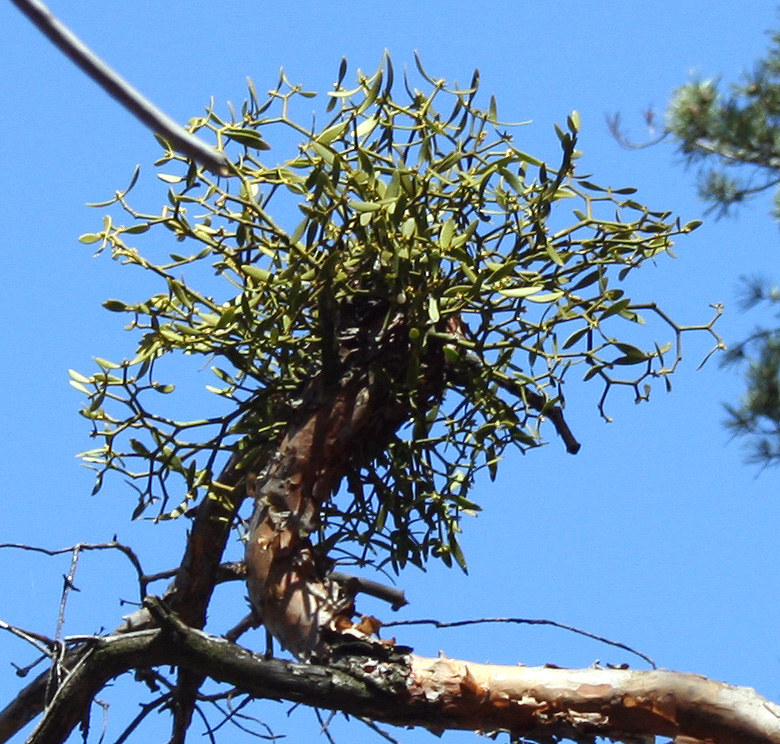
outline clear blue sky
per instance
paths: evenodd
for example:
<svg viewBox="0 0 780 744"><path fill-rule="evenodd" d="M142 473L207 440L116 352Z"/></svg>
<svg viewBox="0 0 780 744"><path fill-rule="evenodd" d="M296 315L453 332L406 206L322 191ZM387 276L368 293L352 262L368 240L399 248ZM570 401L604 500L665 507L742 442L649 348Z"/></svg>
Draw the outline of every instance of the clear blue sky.
<svg viewBox="0 0 780 744"><path fill-rule="evenodd" d="M467 524L463 542L470 565L469 577L433 565L427 575L411 569L398 579L412 602L398 617L454 619L496 616L546 617L619 640L652 656L660 665L752 687L780 701L780 593L780 504L776 471L757 475L721 426L721 402L739 396L742 381L713 362L695 371L709 344L692 337L670 395L658 387L649 404L634 405L629 395L612 397L613 424L600 421L595 406L597 390L571 385L568 418L584 448L573 458L551 434L548 447L507 459L496 482L481 484L475 493L485 512ZM581 168L603 184L639 187L641 200L658 209L673 209L686 220L702 216L692 179L666 145L637 153L621 150L607 133L604 115L618 110L642 137L642 111L650 105L663 109L669 95L693 73L734 79L762 54L776 20L775 3L677 2L555 1L336 3L212 3L193 0L67 3L57 0L53 10L111 64L181 123L200 113L209 100L241 102L248 74L262 91L274 86L280 66L309 89L328 90L343 55L354 69L374 70L387 47L398 67L411 63L415 48L433 75L466 81L478 66L485 94L495 94L503 118L535 122L517 135L525 151L555 159L554 125L577 108L583 119ZM101 212L84 207L124 186L137 162L144 168L138 196L154 204L165 198L150 165L159 152L152 136L53 48L10 3L0 3L0 280L3 323L0 327L1 476L4 510L0 540L54 547L117 537L135 546L149 573L176 565L183 546L182 525L128 523L134 494L117 479L91 498L91 476L72 456L89 446L88 423L77 415L79 395L68 386L67 368L90 371L92 355L118 359L132 352L118 318L99 307L106 297L137 298L144 283L76 241L77 235L99 228ZM737 221L711 221L677 245L677 260L663 258L629 286L636 299L656 300L683 324L706 321L710 302L723 302L726 310L719 329L726 340L740 339L758 319L737 313L735 294L739 275L778 274L777 228L762 201L744 209ZM398 638L423 654L445 653L478 661L585 666L595 661L636 663L623 652L554 629L486 626L460 632L399 629ZM0 551L0 619L53 635L66 560ZM84 555L65 631L76 634L114 627L122 612L116 597L136 598L132 571L118 555ZM255 711L294 740L315 741L317 723L306 710L284 720L285 707L267 703ZM0 705L19 684L9 662L26 663L33 653L6 634L0 642ZM243 613L242 593L219 589L212 627L221 632ZM100 696L115 703L109 714L110 734L135 713L121 686ZM338 741L372 740L371 732L333 723ZM428 741L428 733L394 732L404 742ZM366 603L365 609L392 619L383 608ZM281 160L292 153L270 151L266 157ZM257 633L245 641L260 648Z"/></svg>

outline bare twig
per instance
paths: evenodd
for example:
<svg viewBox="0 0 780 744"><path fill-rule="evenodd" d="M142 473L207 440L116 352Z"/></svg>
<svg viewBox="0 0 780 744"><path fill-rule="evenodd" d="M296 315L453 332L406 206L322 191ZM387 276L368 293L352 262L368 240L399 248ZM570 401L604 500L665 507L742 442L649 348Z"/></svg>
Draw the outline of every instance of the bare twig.
<svg viewBox="0 0 780 744"><path fill-rule="evenodd" d="M75 586L74 581L80 553L79 547L75 546L72 552L71 563L67 575L63 576L63 585L57 619L55 638L58 646L62 646L62 630L64 625L67 600L71 589L79 591Z"/></svg>
<svg viewBox="0 0 780 744"><path fill-rule="evenodd" d="M48 653L40 656L28 665L24 666L20 666L13 662L11 664L15 671L16 676L23 678L27 676L29 672L50 656Z"/></svg>
<svg viewBox="0 0 780 744"><path fill-rule="evenodd" d="M330 711L327 720L323 719L322 713L319 708L315 708L314 711L320 727L320 733L324 735L329 743L330 744L335 744L335 741L329 731L330 724L335 715L335 711Z"/></svg>
<svg viewBox="0 0 780 744"><path fill-rule="evenodd" d="M145 718L155 709L160 709L169 702L172 697L171 693L166 693L158 698L148 703L140 704L141 710L138 714L128 725L123 731L115 742L115 744L123 744L138 727Z"/></svg>
<svg viewBox="0 0 780 744"><path fill-rule="evenodd" d="M55 635L55 652L52 658L49 683L50 689L47 693L47 699L50 699L50 695L59 687L61 680L65 673L64 661L66 652L65 646L62 642L63 631L67 602L71 589L77 590L74 583L80 552L79 546L75 546L72 552L70 566L67 574L63 576L63 585L58 612Z"/></svg>
<svg viewBox="0 0 780 744"><path fill-rule="evenodd" d="M4 621L0 620L0 630L5 630L22 639L31 644L47 658L51 658L56 641L40 634L18 628ZM18 676L25 676L30 667L22 674L17 670ZM33 666L38 663L37 661Z"/></svg>
<svg viewBox="0 0 780 744"><path fill-rule="evenodd" d="M146 585L153 582L164 579L169 579L175 576L178 570L177 567L173 569L168 569L164 571L158 572L154 574L145 575L144 578Z"/></svg>
<svg viewBox="0 0 780 744"><path fill-rule="evenodd" d="M140 599L143 601L148 583L158 578L164 578L163 574L147 576L144 572L137 556L131 548L118 542L115 537L112 541L104 543L79 543L65 548L55 549L49 549L38 546L16 543L0 543L0 549L18 549L33 552L42 553L49 556L55 556L67 553L96 550L118 550L126 556L133 566L138 576L140 588ZM174 569L169 575L176 574Z"/></svg>
<svg viewBox="0 0 780 744"><path fill-rule="evenodd" d="M388 602L393 610L397 610L408 604L403 590L381 584L375 581L352 575L341 572L333 571L329 576L335 581L345 585L351 594L363 593Z"/></svg>
<svg viewBox="0 0 780 744"><path fill-rule="evenodd" d="M447 622L431 619L405 620L383 622L382 627L421 625L431 625L437 628L449 628L480 624L495 623L537 625L545 625L561 629L590 638L599 642L619 648L635 655L647 662L653 669L657 669L657 665L652 658L621 642L615 641L570 625L546 619L510 618L479 618L481 619L464 620Z"/></svg>
<svg viewBox="0 0 780 744"><path fill-rule="evenodd" d="M376 734L392 744L401 744L400 740L393 737L376 724L375 722L370 719L363 717L358 717L358 720L372 730Z"/></svg>
<svg viewBox="0 0 780 744"><path fill-rule="evenodd" d="M256 613L253 610L244 617L231 629L224 634L224 638L231 642L236 642L240 636L249 630L260 626L261 622Z"/></svg>
<svg viewBox="0 0 780 744"><path fill-rule="evenodd" d="M213 729L205 714L196 702L193 706L193 712L198 714L202 721L204 726L204 735L208 736L209 741L213 744L217 744ZM180 741L183 743L185 741L186 729L182 733ZM175 738L170 741L175 741ZM188 724L187 729L190 728ZM174 730L174 737L175 735L175 728Z"/></svg>
<svg viewBox="0 0 780 744"><path fill-rule="evenodd" d="M274 734L270 727L255 717L239 712L253 701L252 696L245 696L241 702L235 707L232 706L232 698L239 691L235 688L228 692L217 695L201 696L201 700L211 702L223 716L223 720L213 727L214 733L229 722L239 730L257 738L270 741L274 741L285 737ZM249 721L265 729L265 733L253 730L237 719ZM226 700L228 711L222 710L217 701L222 699Z"/></svg>
<svg viewBox="0 0 780 744"><path fill-rule="evenodd" d="M150 129L166 140L173 147L214 173L225 176L230 174L229 161L224 154L206 144L178 124L153 104L96 55L77 37L53 15L47 6L36 0L11 0L22 11L44 35L91 78Z"/></svg>

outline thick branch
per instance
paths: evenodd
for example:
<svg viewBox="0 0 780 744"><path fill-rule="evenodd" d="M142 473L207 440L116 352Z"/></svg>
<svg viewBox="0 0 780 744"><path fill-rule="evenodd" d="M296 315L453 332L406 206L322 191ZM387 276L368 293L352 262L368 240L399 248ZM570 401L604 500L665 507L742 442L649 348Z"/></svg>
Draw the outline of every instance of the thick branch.
<svg viewBox="0 0 780 744"><path fill-rule="evenodd" d="M412 655L385 660L352 658L327 667L264 659L238 646L185 626L173 616L167 616L161 629L111 636L97 640L59 689L44 718L30 740L30 744L57 744L65 741L103 685L125 670L174 664L231 685L257 698L281 699L336 710L400 726L421 726L437 732L448 729L504 731L527 738L606 736L613 738L654 735L681 737L718 744L780 744L780 707L761 698L752 689L728 686L696 675L673 672L594 668L579 670L539 667L483 665L441 657L434 659Z"/></svg>
<svg viewBox="0 0 780 744"><path fill-rule="evenodd" d="M315 380L313 400L302 411L278 446L273 462L253 486L256 508L250 525L246 557L249 597L267 629L290 651L299 658L322 653L321 630L350 619L353 613L354 587L334 581L319 562L308 537L318 524L320 507L337 488L349 462L367 441L385 442L408 415L407 408L388 400L386 384L382 376L370 373L366 375L346 374L340 384L320 389Z"/></svg>
<svg viewBox="0 0 780 744"><path fill-rule="evenodd" d="M333 580L346 586L349 593L355 595L361 592L389 603L394 611L395 611L408 604L404 591L395 587L391 587L362 577L352 575L338 571L332 571L329 575Z"/></svg>
<svg viewBox="0 0 780 744"><path fill-rule="evenodd" d="M397 394L396 386L406 373L408 361L408 334L403 316L399 314L387 321L380 344L355 347L340 337L338 378L334 381L323 372L312 378L301 395L303 401L290 422L273 455L256 479L248 484L256 504L248 532L246 558L247 580L250 600L266 628L298 659L327 656L327 647L322 641L322 630L344 630L354 614L353 600L356 586L335 581L312 546L310 535L318 528L323 504L333 496L350 465L370 458L371 448L383 449L412 411L412 403ZM438 398L444 390L444 376L432 372L427 388L420 392L421 399ZM380 313L371 321L384 325L385 313ZM441 355L430 351L432 359Z"/></svg>
<svg viewBox="0 0 780 744"><path fill-rule="evenodd" d="M780 706L765 700L750 688L730 686L698 675L664 670L646 671L595 667L581 670L541 667L511 667L480 664L444 658L432 659L411 657L410 689L415 703L424 696L426 705L443 711L443 728L478 730L507 730L527 738L548 740L551 736L577 738L596 735L619 740L635 737L662 736L719 744L778 744L780 740Z"/></svg>

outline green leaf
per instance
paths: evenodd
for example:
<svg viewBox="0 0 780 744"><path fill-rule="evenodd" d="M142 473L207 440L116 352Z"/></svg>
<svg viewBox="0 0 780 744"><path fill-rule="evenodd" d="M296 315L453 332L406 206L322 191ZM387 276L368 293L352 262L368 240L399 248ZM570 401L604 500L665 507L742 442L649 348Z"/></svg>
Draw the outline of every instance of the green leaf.
<svg viewBox="0 0 780 744"><path fill-rule="evenodd" d="M130 446L134 453L144 458L148 458L152 455L145 445L135 438L131 438L129 441Z"/></svg>
<svg viewBox="0 0 780 744"><path fill-rule="evenodd" d="M517 150L513 148L513 152L516 157L521 161L528 164L538 167L544 166L544 162L527 153ZM546 180L546 170L544 171L545 178L541 180Z"/></svg>
<svg viewBox="0 0 780 744"><path fill-rule="evenodd" d="M376 202L358 201L351 201L347 203L349 207L360 213L371 212L375 212L382 209L382 205Z"/></svg>
<svg viewBox="0 0 780 744"><path fill-rule="evenodd" d="M335 152L327 146L317 141L313 141L309 143L309 147L314 151L316 155L320 157L322 161L331 166L335 162L336 156Z"/></svg>
<svg viewBox="0 0 780 744"><path fill-rule="evenodd" d="M584 336L592 329L586 326L575 331L566 339L562 347L564 350L568 349L573 346Z"/></svg>
<svg viewBox="0 0 780 744"><path fill-rule="evenodd" d="M597 364L599 365L594 365L589 368L586 372L583 377L583 381L587 381L603 370L603 365Z"/></svg>
<svg viewBox="0 0 780 744"><path fill-rule="evenodd" d="M529 297L542 291L544 287L540 285L529 285L531 286L505 289L499 289L498 292L503 295L508 297L515 298Z"/></svg>
<svg viewBox="0 0 780 744"><path fill-rule="evenodd" d="M459 543L455 537L451 534L449 547L450 551L456 562L463 572L467 574L468 572L466 560Z"/></svg>
<svg viewBox="0 0 780 744"><path fill-rule="evenodd" d="M80 392L88 396L92 396L92 392L82 384L74 380L70 380L69 383L70 385Z"/></svg>
<svg viewBox="0 0 780 744"><path fill-rule="evenodd" d="M94 375L68 378L88 398L81 411L101 445L84 456L98 471L98 485L109 470L138 485L136 517L158 504L156 519L179 514L195 496L216 497L210 465L234 452L240 469L260 470L274 460L279 444L316 402L304 393L318 375L334 373L334 389L353 390L348 379L379 379L383 395L363 402L376 425L362 446L347 488L315 505L321 514L323 561L345 549L381 567L423 566L433 554L447 564L467 566L457 539L463 517L478 510L468 493L478 475L493 478L507 446L525 450L539 445L542 412L526 404L523 387L553 398L566 374L598 377L600 413L607 393L669 376L659 349L646 341L629 299L613 288L644 262L670 248L671 238L696 226L629 200L632 189L610 190L573 174L580 117L574 111L557 130L562 150L555 170L515 147L513 124L490 125L499 120L495 98L479 104L477 73L468 89L428 76L415 56L420 73L399 79L400 96L392 85L392 69L387 57L373 75L359 73L356 88L343 87L346 61L328 103L330 118L319 133L293 117L308 93L281 73L277 88L263 101L250 82L249 100L225 122L210 108L190 122L193 129L210 129L236 153L233 182L208 177L165 144L159 164L187 175L161 174L169 199L156 211L130 204L122 191L106 205L125 212L129 226L114 226L108 215L100 229L82 236L84 243L109 244L117 263L144 269L157 285L147 299L106 301L108 310L127 313L135 345L121 365L98 359ZM155 382L155 375L191 361L197 369L216 361L209 391L221 397L208 419L172 420L169 395L174 384ZM290 159L266 166L259 158L275 131L286 144L297 132L303 141ZM638 306L678 334L683 330L652 304ZM384 426L387 400L407 419ZM149 231L149 238L129 247L121 239ZM167 494L188 494L172 511Z"/></svg>
<svg viewBox="0 0 780 744"><path fill-rule="evenodd" d="M646 352L632 345L625 343L617 342L613 345L625 355L626 360L629 358L634 360L634 362L646 361L650 355ZM622 363L616 361L613 363Z"/></svg>
<svg viewBox="0 0 780 744"><path fill-rule="evenodd" d="M120 369L121 365L110 361L100 357L93 357L93 359L101 368L106 369Z"/></svg>
<svg viewBox="0 0 780 744"><path fill-rule="evenodd" d="M546 303L553 302L559 299L563 294L563 292L559 290L555 290L550 292L540 294L536 294L528 297L529 302L542 303Z"/></svg>
<svg viewBox="0 0 780 744"><path fill-rule="evenodd" d="M124 312L129 310L129 306L125 303L119 300L111 299L105 301L102 303L103 307L112 312Z"/></svg>
<svg viewBox="0 0 780 744"><path fill-rule="evenodd" d="M435 324L440 320L440 314L438 304L435 297L431 296L428 299L428 315L431 322Z"/></svg>
<svg viewBox="0 0 780 744"><path fill-rule="evenodd" d="M576 180L579 185L586 189L599 192L605 192L608 190L604 188L587 180L581 179Z"/></svg>
<svg viewBox="0 0 780 744"><path fill-rule="evenodd" d="M595 283L602 275L602 270L598 268L586 274L573 285L569 289L570 292L578 291Z"/></svg>
<svg viewBox="0 0 780 744"><path fill-rule="evenodd" d="M260 267L252 265L244 265L242 268L242 272L249 277L262 282L267 281L271 275L269 271Z"/></svg>
<svg viewBox="0 0 780 744"><path fill-rule="evenodd" d="M497 109L497 104L494 96L492 94L489 101L488 119L491 123L496 124L498 120Z"/></svg>
<svg viewBox="0 0 780 744"><path fill-rule="evenodd" d="M544 244L544 249L548 256L559 266L563 267L566 263L556 249L555 249L550 241L545 240L543 246Z"/></svg>
<svg viewBox="0 0 780 744"><path fill-rule="evenodd" d="M511 260L503 263L487 262L486 263L487 268L492 272L486 281L491 284L496 284L514 272L517 265L517 261Z"/></svg>
<svg viewBox="0 0 780 744"><path fill-rule="evenodd" d="M123 233L136 235L137 234L141 234L146 232L150 229L151 225L147 223L141 223L122 230Z"/></svg>
<svg viewBox="0 0 780 744"><path fill-rule="evenodd" d="M639 358L633 355L626 355L624 356L618 357L611 361L610 364L617 365L632 365L639 364L646 361L647 357Z"/></svg>
<svg viewBox="0 0 780 744"><path fill-rule="evenodd" d="M103 235L96 233L85 233L78 237L78 241L84 244L92 244L99 241L103 239Z"/></svg>
<svg viewBox="0 0 780 744"><path fill-rule="evenodd" d="M500 168L499 172L511 187L517 194L522 194L524 191L524 186L521 180L515 174L504 168Z"/></svg>
<svg viewBox="0 0 780 744"><path fill-rule="evenodd" d="M438 241L441 248L445 250L450 247L454 233L455 227L455 223L453 219L449 219L442 225Z"/></svg>
<svg viewBox="0 0 780 744"><path fill-rule="evenodd" d="M602 321L609 317L620 314L629 308L631 302L631 298L625 298L614 303L603 312L600 317Z"/></svg>
<svg viewBox="0 0 780 744"><path fill-rule="evenodd" d="M263 139L259 132L251 128L237 127L227 127L221 131L228 138L246 147L258 150L269 150L270 146Z"/></svg>
<svg viewBox="0 0 780 744"><path fill-rule="evenodd" d="M329 145L346 131L349 125L349 121L343 121L328 128L315 137L312 144Z"/></svg>
<svg viewBox="0 0 780 744"><path fill-rule="evenodd" d="M371 134L378 124L381 118L376 114L374 114L359 124L355 131L355 135L359 138L365 137Z"/></svg>

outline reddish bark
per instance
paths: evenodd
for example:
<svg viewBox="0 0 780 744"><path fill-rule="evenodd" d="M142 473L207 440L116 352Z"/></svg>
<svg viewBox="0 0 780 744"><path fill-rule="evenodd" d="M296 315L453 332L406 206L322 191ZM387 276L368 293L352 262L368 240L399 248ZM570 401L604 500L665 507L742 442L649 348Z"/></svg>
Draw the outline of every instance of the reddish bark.
<svg viewBox="0 0 780 744"><path fill-rule="evenodd" d="M320 391L282 440L269 467L250 487L257 506L250 525L246 556L249 595L264 624L285 647L299 658L326 653L321 641L321 631L328 627L335 629L350 619L354 610L353 599L346 587L327 576L327 570L313 548L309 536L318 526L321 506L337 489L349 464L367 441L387 441L408 416L408 408L389 400L384 380L370 372L362 377L348 375L338 386Z"/></svg>
<svg viewBox="0 0 780 744"><path fill-rule="evenodd" d="M760 697L753 690L719 683L697 675L660 670L644 671L595 667L581 670L540 667L483 665L445 657L424 658L389 647L380 658L356 657L340 659L325 666L289 662L278 659L267 660L236 645L186 626L158 602L149 600L148 605L159 625L157 629L98 638L67 675L30 740L32 744L62 744L83 718L103 685L128 670L175 664L196 676L208 676L257 698L281 699L335 710L400 726L422 726L438 734L449 729L471 730L484 733L508 732L514 736L536 741L569 738L582 741L599 736L625 741L651 741L654 736L667 736L682 744L780 744L780 707ZM0 713L0 741L4 741L18 729L9 709Z"/></svg>
<svg viewBox="0 0 780 744"><path fill-rule="evenodd" d="M431 343L425 351L419 380L412 381L413 391L405 389L409 360L409 335L405 317L400 311L393 315L389 304L369 302L364 308L355 302L334 310L334 317L327 320L328 333L323 332L323 367L304 389L301 403L273 456L250 486L256 504L248 536L246 559L250 599L265 625L286 648L299 658L326 655L321 633L325 629L344 629L354 612L353 598L347 587L328 578L328 568L314 549L309 536L319 527L322 507L336 492L349 467L369 463L376 451L384 450L399 427L409 418L415 405L421 409L443 394L445 383L442 350Z"/></svg>
<svg viewBox="0 0 780 744"><path fill-rule="evenodd" d="M621 740L631 738L652 740L652 736L667 736L681 743L750 744L780 744L780 707L762 698L750 688L730 686L698 675L662 670L649 671L593 667L579 670L539 667L485 665L445 658L429 659L413 656L410 660L412 672L409 678L410 704L427 707L433 704L442 712L442 728L454 728L487 732L503 730L534 739L543 739L549 736L578 738L595 735Z"/></svg>

